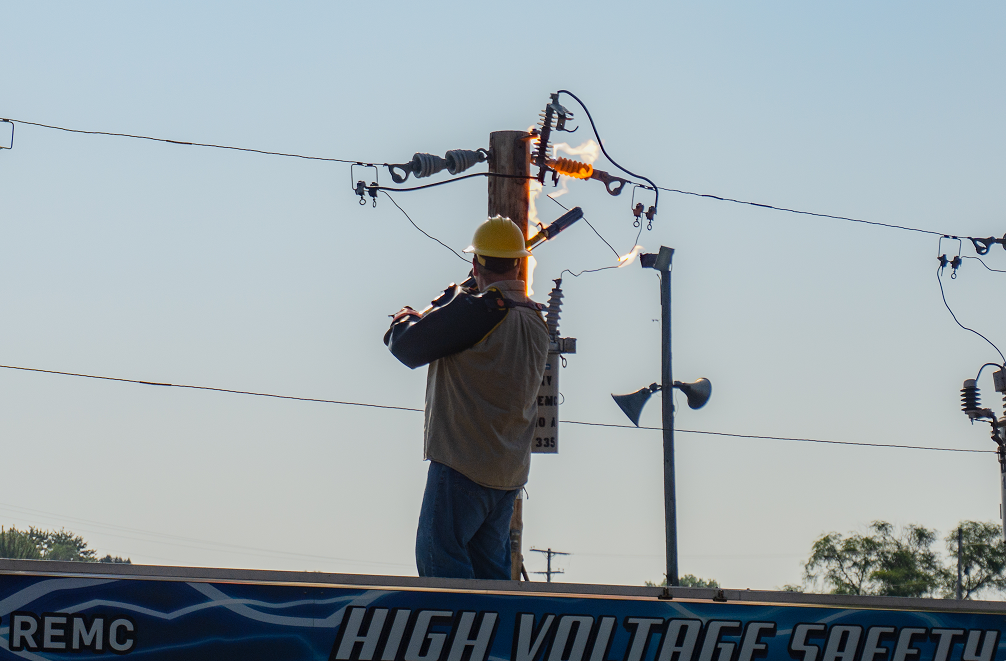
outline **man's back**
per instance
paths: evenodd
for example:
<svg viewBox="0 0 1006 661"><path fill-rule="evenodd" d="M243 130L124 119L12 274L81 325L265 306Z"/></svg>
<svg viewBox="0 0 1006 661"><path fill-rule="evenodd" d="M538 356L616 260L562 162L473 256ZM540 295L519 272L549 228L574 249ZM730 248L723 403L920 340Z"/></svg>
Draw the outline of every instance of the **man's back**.
<svg viewBox="0 0 1006 661"><path fill-rule="evenodd" d="M524 307L512 307L501 322L471 348L434 361L428 367L424 434L426 458L450 466L481 486L510 490L523 486L528 478L531 445L536 421L536 395L544 370L549 341L547 329L539 313ZM509 299L525 302L524 283L518 280L497 282L491 285Z"/></svg>

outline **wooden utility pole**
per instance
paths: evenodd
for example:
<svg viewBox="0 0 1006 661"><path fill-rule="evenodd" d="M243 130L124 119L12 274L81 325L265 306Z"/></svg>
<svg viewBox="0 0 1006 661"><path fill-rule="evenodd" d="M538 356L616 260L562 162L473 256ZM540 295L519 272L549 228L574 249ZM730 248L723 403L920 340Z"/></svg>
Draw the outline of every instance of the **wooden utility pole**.
<svg viewBox="0 0 1006 661"><path fill-rule="evenodd" d="M499 215L508 218L518 225L526 238L528 226L529 200L529 177L530 170L529 135L528 131L498 131L490 133L490 151L488 160L489 172L525 178L496 177L488 176L488 217ZM522 261L520 278L526 282L527 278L527 259Z"/></svg>
<svg viewBox="0 0 1006 661"><path fill-rule="evenodd" d="M489 172L515 176L514 178L488 176L488 217L499 215L508 218L518 225L526 238L528 227L530 155L528 131L497 131L491 133L488 163ZM523 563L522 548L522 498L518 497L515 501L510 529L511 551L511 580L520 580ZM527 282L527 258L521 264L520 279Z"/></svg>

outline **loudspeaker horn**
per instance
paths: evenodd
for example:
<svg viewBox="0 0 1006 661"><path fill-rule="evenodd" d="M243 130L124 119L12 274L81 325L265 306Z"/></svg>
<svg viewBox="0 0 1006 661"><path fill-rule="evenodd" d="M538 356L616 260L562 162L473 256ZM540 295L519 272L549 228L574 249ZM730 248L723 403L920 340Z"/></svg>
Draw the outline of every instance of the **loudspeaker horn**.
<svg viewBox="0 0 1006 661"><path fill-rule="evenodd" d="M694 409L698 409L704 406L710 398L712 386L710 381L705 378L701 378L693 382L687 383L676 381L672 384L686 395L689 408Z"/></svg>
<svg viewBox="0 0 1006 661"><path fill-rule="evenodd" d="M612 394L612 398L633 424L638 427L640 415L645 404L654 392L660 390L660 386L654 383L649 386L629 394L619 395Z"/></svg>

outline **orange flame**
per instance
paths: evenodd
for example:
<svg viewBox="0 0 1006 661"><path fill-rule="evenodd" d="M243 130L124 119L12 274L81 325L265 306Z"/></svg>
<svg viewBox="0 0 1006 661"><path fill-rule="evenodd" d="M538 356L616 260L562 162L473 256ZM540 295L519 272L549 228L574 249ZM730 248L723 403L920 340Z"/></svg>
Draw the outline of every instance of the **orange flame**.
<svg viewBox="0 0 1006 661"><path fill-rule="evenodd" d="M635 261L639 253L644 248L640 245L635 245L630 252L618 258L618 268L630 265Z"/></svg>

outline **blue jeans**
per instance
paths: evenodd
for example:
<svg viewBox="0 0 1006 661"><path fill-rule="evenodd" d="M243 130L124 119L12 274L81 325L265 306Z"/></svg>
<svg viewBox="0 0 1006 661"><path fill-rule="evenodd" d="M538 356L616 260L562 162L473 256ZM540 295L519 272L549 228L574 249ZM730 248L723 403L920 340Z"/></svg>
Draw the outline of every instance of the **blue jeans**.
<svg viewBox="0 0 1006 661"><path fill-rule="evenodd" d="M507 580L511 579L511 560L509 531L517 490L496 490L479 485L448 466L431 461L419 521L416 545L416 558L419 575L426 577L491 579Z"/></svg>

